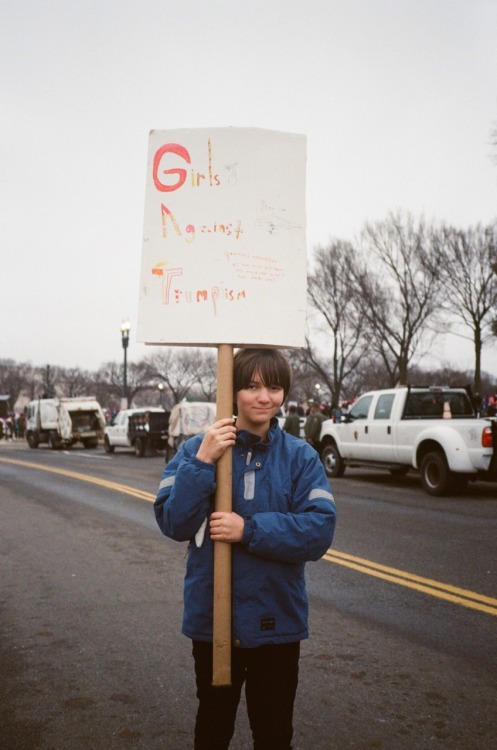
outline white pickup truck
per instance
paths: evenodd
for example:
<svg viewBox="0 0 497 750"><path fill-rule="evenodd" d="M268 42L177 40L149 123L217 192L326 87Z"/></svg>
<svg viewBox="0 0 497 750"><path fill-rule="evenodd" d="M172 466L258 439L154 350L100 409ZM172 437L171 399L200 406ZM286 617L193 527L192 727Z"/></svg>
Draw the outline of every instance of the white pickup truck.
<svg viewBox="0 0 497 750"><path fill-rule="evenodd" d="M446 495L464 487L469 479L495 480L497 476L497 457L493 447L497 442L497 424L490 419L479 418L475 412L470 395L465 388L411 387L407 386L394 389L368 392L360 397L338 424L328 419L323 424L321 434L321 456L328 477L341 477L347 466L367 466L387 469L393 474L404 475L412 468L419 470L422 484L428 494L438 496Z"/></svg>
<svg viewBox="0 0 497 750"><path fill-rule="evenodd" d="M150 433L150 429L138 430L132 428L137 426L133 423L133 417L144 415L144 417L153 413L157 413L165 416L158 426L161 431L166 432L169 413L164 411L161 407L145 407L122 410L114 417L111 423L105 427L104 436L104 448L107 453L113 453L116 447L122 448L133 449L137 456L143 456L146 451L146 446L145 442ZM166 436L162 442L165 444Z"/></svg>

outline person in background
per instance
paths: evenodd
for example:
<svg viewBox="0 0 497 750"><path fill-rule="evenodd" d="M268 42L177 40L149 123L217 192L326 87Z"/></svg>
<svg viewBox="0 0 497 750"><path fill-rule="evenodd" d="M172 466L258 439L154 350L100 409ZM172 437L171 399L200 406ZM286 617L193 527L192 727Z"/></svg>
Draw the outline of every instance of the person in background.
<svg viewBox="0 0 497 750"><path fill-rule="evenodd" d="M310 410L309 414L306 418L304 429L306 441L320 454L320 437L323 418L320 409L320 405L316 402L312 402L310 405Z"/></svg>
<svg viewBox="0 0 497 750"><path fill-rule="evenodd" d="M308 636L308 604L304 572L306 562L320 559L332 542L337 514L329 483L318 455L302 440L281 430L275 416L289 392L291 375L289 363L277 349L241 349L234 356L234 412L237 417L218 420L203 434L187 440L164 470L154 507L157 522L164 535L188 544L188 557L184 588L183 634L192 640L198 702L194 736L194 750L226 750L230 745L243 684L248 714L255 750L290 750L293 733L293 710L298 681L300 642ZM212 686L213 626L213 546L216 541L232 544L232 685L223 688ZM228 449L233 448L232 512L214 511L215 474L217 462Z"/></svg>
<svg viewBox="0 0 497 750"><path fill-rule="evenodd" d="M285 420L283 427L284 431L296 437L300 437L300 419L297 413L297 405L289 405L289 412Z"/></svg>
<svg viewBox="0 0 497 750"><path fill-rule="evenodd" d="M339 423L341 422L342 412L341 408L336 404L338 403L333 402L331 410L331 419L332 417L334 423Z"/></svg>
<svg viewBox="0 0 497 750"><path fill-rule="evenodd" d="M490 396L488 399L488 405L486 411L486 416L491 417L495 416L497 413L497 409L496 400L495 396Z"/></svg>

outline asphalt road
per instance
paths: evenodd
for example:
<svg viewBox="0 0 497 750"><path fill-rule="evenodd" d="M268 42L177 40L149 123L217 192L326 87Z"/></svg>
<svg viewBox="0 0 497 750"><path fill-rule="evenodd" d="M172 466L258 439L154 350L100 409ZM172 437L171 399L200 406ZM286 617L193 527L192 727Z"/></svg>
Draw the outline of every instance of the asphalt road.
<svg viewBox="0 0 497 750"><path fill-rule="evenodd" d="M186 750L192 747L195 694L189 641L181 635L182 585L186 547L163 538L154 522L151 505L164 463L161 457L139 459L130 453L75 450L59 452L1 441L0 448L0 657L1 743L7 750ZM476 750L497 747L497 486L478 483L456 498L435 499L425 496L415 475L395 479L384 473L355 470L332 483L340 518L332 551L321 561L307 566L311 609L311 638L303 644L300 684L295 713L295 750L407 750ZM252 748L243 704L232 750Z"/></svg>

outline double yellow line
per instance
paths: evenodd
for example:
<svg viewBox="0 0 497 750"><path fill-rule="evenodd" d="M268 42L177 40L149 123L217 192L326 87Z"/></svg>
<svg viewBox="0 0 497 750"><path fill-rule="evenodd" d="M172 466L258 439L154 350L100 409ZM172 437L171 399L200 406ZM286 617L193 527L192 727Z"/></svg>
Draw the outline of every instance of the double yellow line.
<svg viewBox="0 0 497 750"><path fill-rule="evenodd" d="M60 475L97 485L142 499L152 502L156 499L153 494L118 483L63 469L55 468L46 466L32 462L21 461L13 459L0 458L0 462L8 463Z"/></svg>
<svg viewBox="0 0 497 750"><path fill-rule="evenodd" d="M497 617L497 599L430 579L421 577L398 569L386 566L344 553L329 548L323 559L329 562L347 567L356 571L448 601L455 604L492 615ZM8 463L38 470L57 474L100 486L150 502L155 500L154 494L118 483L67 470L44 466L36 463L4 458L0 458L0 462Z"/></svg>
<svg viewBox="0 0 497 750"><path fill-rule="evenodd" d="M333 563L347 567L365 574L421 592L478 611L497 616L497 599L430 579L421 577L404 571L376 563L331 549L322 558Z"/></svg>

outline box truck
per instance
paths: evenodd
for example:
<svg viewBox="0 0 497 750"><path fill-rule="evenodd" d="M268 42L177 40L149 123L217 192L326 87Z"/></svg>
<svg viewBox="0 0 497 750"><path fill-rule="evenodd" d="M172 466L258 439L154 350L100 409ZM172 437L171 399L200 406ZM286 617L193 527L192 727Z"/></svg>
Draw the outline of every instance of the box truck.
<svg viewBox="0 0 497 750"><path fill-rule="evenodd" d="M100 404L92 397L39 399L30 402L28 406L26 439L31 448L37 448L40 443L48 443L53 450L71 446L77 443L82 443L85 448L95 448L103 436L105 425L105 418Z"/></svg>

